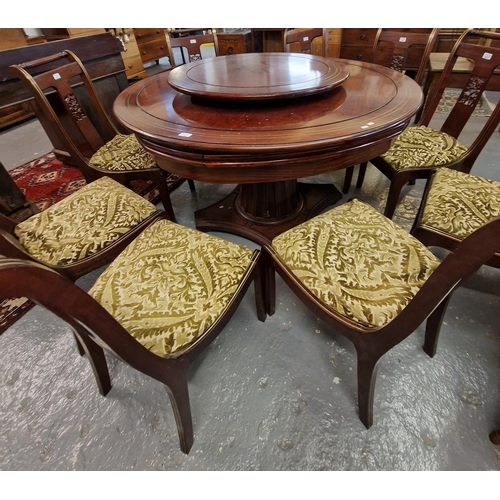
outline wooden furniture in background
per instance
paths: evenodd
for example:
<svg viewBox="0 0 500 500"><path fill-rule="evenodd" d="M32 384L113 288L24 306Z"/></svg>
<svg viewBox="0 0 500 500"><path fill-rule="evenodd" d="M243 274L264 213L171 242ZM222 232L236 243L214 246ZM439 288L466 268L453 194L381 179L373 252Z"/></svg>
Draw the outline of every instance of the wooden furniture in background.
<svg viewBox="0 0 500 500"><path fill-rule="evenodd" d="M69 38L82 36L86 36L105 33L107 31L103 28L40 28L43 34L46 38L48 42L53 41Z"/></svg>
<svg viewBox="0 0 500 500"><path fill-rule="evenodd" d="M167 42L167 37L168 35L165 28L133 28L133 30L137 44L139 53L142 60L143 65L150 62L154 62L158 63L159 59L170 57ZM171 64L173 66L172 61Z"/></svg>
<svg viewBox="0 0 500 500"><path fill-rule="evenodd" d="M144 68L142 59L139 52L139 48L136 40L133 28L115 28L111 30L115 36L121 41L124 50L121 53L125 68L127 79L146 78L148 75Z"/></svg>
<svg viewBox="0 0 500 500"><path fill-rule="evenodd" d="M218 43L218 55L226 55L246 53L252 52L252 42L251 31L248 29L237 29L233 30L216 32Z"/></svg>
<svg viewBox="0 0 500 500"><path fill-rule="evenodd" d="M213 45L216 57L218 54L217 36L214 32L210 34L202 35L191 35L179 37L173 37L169 39L170 52L172 52L172 57L170 59L174 59L173 52L174 47L180 49L182 57L182 64L197 61L202 59L202 53L201 48L205 45ZM178 65L172 60L172 66L174 67Z"/></svg>
<svg viewBox="0 0 500 500"><path fill-rule="evenodd" d="M283 35L287 28L267 28L263 29L257 28L251 28L252 44L252 48L253 52L284 52L285 47L284 46Z"/></svg>
<svg viewBox="0 0 500 500"><path fill-rule="evenodd" d="M285 30L283 43L286 51L289 52L294 52L305 53L328 57L328 36L329 34L328 29L322 28L294 28L296 29Z"/></svg>

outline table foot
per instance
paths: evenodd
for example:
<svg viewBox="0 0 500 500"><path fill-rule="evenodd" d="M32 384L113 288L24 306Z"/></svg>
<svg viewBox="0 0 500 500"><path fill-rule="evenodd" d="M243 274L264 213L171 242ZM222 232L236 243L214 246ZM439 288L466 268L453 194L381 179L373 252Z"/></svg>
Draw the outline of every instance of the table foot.
<svg viewBox="0 0 500 500"><path fill-rule="evenodd" d="M195 222L197 230L206 231L220 231L238 235L262 245L271 243L272 239L287 230L298 225L315 216L336 203L343 197L341 193L333 184L316 184L298 183L299 192L303 200L300 211L296 212L293 217L288 217L281 222L274 219L268 220L245 216L241 209L236 209L237 201L240 190L240 185L223 200L208 207L195 212Z"/></svg>

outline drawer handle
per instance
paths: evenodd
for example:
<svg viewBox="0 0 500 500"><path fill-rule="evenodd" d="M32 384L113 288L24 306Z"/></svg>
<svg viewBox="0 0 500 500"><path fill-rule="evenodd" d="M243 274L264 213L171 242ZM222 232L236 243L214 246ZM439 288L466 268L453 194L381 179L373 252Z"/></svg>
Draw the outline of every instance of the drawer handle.
<svg viewBox="0 0 500 500"><path fill-rule="evenodd" d="M367 37L366 36L365 34L361 34L360 37L361 40L363 40Z"/></svg>
<svg viewBox="0 0 500 500"><path fill-rule="evenodd" d="M362 54L360 53L359 54L358 53L356 57L359 61L362 57Z"/></svg>

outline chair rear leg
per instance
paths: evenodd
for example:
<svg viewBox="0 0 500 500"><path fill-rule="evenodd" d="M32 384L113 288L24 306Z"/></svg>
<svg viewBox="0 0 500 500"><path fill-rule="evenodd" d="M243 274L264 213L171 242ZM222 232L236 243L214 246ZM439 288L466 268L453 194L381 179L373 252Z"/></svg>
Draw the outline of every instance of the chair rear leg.
<svg viewBox="0 0 500 500"><path fill-rule="evenodd" d="M192 179L188 179L188 184L191 191L195 191L195 185L193 180Z"/></svg>
<svg viewBox="0 0 500 500"><path fill-rule="evenodd" d="M439 305L428 318L426 324L425 336L423 349L431 358L436 354L439 335L443 319L452 294L450 293Z"/></svg>
<svg viewBox="0 0 500 500"><path fill-rule="evenodd" d="M254 282L254 291L256 303L257 315L259 320L263 322L267 319L266 301L266 292L265 287L266 279L265 275L266 271L264 262L266 262L262 253L257 264L257 268L255 277Z"/></svg>
<svg viewBox="0 0 500 500"><path fill-rule="evenodd" d="M364 180L366 172L368 162L362 162L359 167L358 176L356 186L358 189L362 187Z"/></svg>
<svg viewBox="0 0 500 500"><path fill-rule="evenodd" d="M167 213L169 217L172 222L176 222L176 220L171 201L166 179L166 173L162 170L159 169L159 171L153 175L153 181L157 187L160 195L160 198L163 204L165 212Z"/></svg>
<svg viewBox="0 0 500 500"><path fill-rule="evenodd" d="M194 442L194 436L192 419L188 388L187 373L188 369L182 369L176 373L175 380L168 385L164 384L172 406L176 422L181 450L186 454L188 454Z"/></svg>
<svg viewBox="0 0 500 500"><path fill-rule="evenodd" d="M391 182L388 195L384 214L387 218L392 219L399 200L400 194L403 187L410 179L409 173L405 172L396 173L391 180Z"/></svg>
<svg viewBox="0 0 500 500"><path fill-rule="evenodd" d="M343 194L348 194L349 192L352 181L354 170L354 166L350 166L345 169L345 176L344 180L343 191L342 189Z"/></svg>

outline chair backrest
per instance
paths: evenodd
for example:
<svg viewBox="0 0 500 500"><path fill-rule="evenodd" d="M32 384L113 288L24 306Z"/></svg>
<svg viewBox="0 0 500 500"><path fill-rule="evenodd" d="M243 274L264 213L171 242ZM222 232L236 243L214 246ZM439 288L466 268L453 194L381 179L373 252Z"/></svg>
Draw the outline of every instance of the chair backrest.
<svg viewBox="0 0 500 500"><path fill-rule="evenodd" d="M465 31L457 41L448 58L441 77L438 89L433 96L429 96L429 102L419 124L428 126L437 108L444 91L452 74L453 68L459 57L466 58L473 66L466 82L450 113L442 125L441 130L451 136L458 138L468 121L482 96L493 73L500 74L500 48L490 45L491 41L500 41L500 33L470 29ZM460 170L469 172L475 160L490 137L495 130L500 121L500 106L496 106L491 115L484 125L466 154L460 161Z"/></svg>
<svg viewBox="0 0 500 500"><path fill-rule="evenodd" d="M56 149L71 156L70 162L83 170L88 169L86 158L90 158L96 151L118 133L103 107L89 75L79 58L71 51L67 50L50 56L16 65L9 66L9 70L23 82L35 99L31 101L33 109Z"/></svg>
<svg viewBox="0 0 500 500"><path fill-rule="evenodd" d="M437 44L440 28L435 28L429 33L420 33L405 31L390 31L386 28L380 28L375 38L373 51L374 57L373 62L390 68L400 72L411 70L416 70L415 81L420 84L422 81L427 67L430 54Z"/></svg>
<svg viewBox="0 0 500 500"><path fill-rule="evenodd" d="M216 57L218 54L218 46L216 33L214 31L210 34L202 35L193 35L177 37L170 37L167 42L170 48L172 68L180 65L175 62L175 55L173 49L176 48L180 48L183 64L200 60L203 58L202 51L202 46L213 45Z"/></svg>
<svg viewBox="0 0 500 500"><path fill-rule="evenodd" d="M313 45L313 41L322 36L322 43L318 47L320 51L319 55L326 57L328 57L328 29L324 28L294 28L284 31L284 41L283 45L286 52L297 52L309 54L313 54L315 53Z"/></svg>

